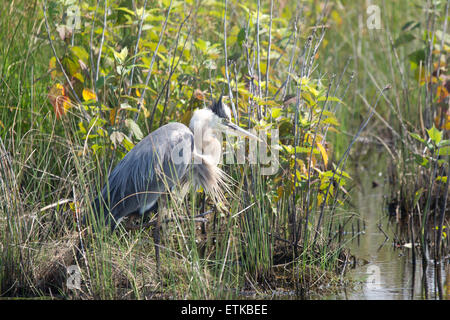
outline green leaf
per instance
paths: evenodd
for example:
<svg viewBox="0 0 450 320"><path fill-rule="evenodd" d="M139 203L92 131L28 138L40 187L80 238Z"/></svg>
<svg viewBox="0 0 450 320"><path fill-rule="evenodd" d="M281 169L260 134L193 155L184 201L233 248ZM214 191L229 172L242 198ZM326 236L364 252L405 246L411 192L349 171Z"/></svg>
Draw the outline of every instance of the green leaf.
<svg viewBox="0 0 450 320"><path fill-rule="evenodd" d="M194 44L199 50L205 53L207 48L209 44L210 43L201 39L198 39Z"/></svg>
<svg viewBox="0 0 450 320"><path fill-rule="evenodd" d="M83 47L75 46L70 48L73 54L74 55L84 63L87 64L89 60L89 56L87 52Z"/></svg>
<svg viewBox="0 0 450 320"><path fill-rule="evenodd" d="M63 58L62 63L63 66L66 73L68 73L68 75L72 76L78 72L79 69L80 71L80 66L78 62L79 61L75 61L67 56Z"/></svg>
<svg viewBox="0 0 450 320"><path fill-rule="evenodd" d="M448 146L450 146L450 140L446 139L447 140L442 140L436 145L441 148Z"/></svg>
<svg viewBox="0 0 450 320"><path fill-rule="evenodd" d="M311 148L297 146L295 149L295 152L298 153L309 153L311 150ZM318 153L317 151L316 153Z"/></svg>
<svg viewBox="0 0 450 320"><path fill-rule="evenodd" d="M409 57L409 61L417 66L419 65L421 61L425 61L425 50L423 49L419 50L418 50L412 53L407 57Z"/></svg>
<svg viewBox="0 0 450 320"><path fill-rule="evenodd" d="M130 151L134 146L134 144L129 140L127 136L124 135L124 138L122 142L123 146L128 150L126 151Z"/></svg>
<svg viewBox="0 0 450 320"><path fill-rule="evenodd" d="M335 97L330 97L329 95L328 99L326 96L322 96L318 98L317 101L325 101L327 100L329 102L337 102L341 104L344 104L345 105L339 98Z"/></svg>
<svg viewBox="0 0 450 320"><path fill-rule="evenodd" d="M399 46L410 42L416 38L411 34L409 33L403 33L396 39L394 43L394 47L398 47Z"/></svg>
<svg viewBox="0 0 450 320"><path fill-rule="evenodd" d="M99 79L96 81L95 86L97 89L102 88L105 84L105 80L108 79L104 77L106 76L99 76Z"/></svg>
<svg viewBox="0 0 450 320"><path fill-rule="evenodd" d="M290 154L293 154L298 153L296 154L305 153L309 153L311 150L311 148L303 147L298 146L294 148L293 146L287 145L283 145L284 149ZM315 150L314 149L314 153L319 153L319 151Z"/></svg>
<svg viewBox="0 0 450 320"><path fill-rule="evenodd" d="M325 124L328 124L336 126L339 126L340 124L336 117L329 117L327 118L322 121L324 125Z"/></svg>
<svg viewBox="0 0 450 320"><path fill-rule="evenodd" d="M126 47L124 47L121 51L120 53L112 49L114 56L119 62L119 63L123 64L124 63L126 58L128 55L128 48Z"/></svg>
<svg viewBox="0 0 450 320"><path fill-rule="evenodd" d="M415 133L410 133L411 137L412 137L417 140L423 143L425 143L425 140L417 134Z"/></svg>
<svg viewBox="0 0 450 320"><path fill-rule="evenodd" d="M123 111L124 110L130 111L138 113L140 109L134 108L127 103L121 103L120 107Z"/></svg>
<svg viewBox="0 0 450 320"><path fill-rule="evenodd" d="M423 157L420 155L414 154L415 162L421 166L426 167L424 168L428 168L430 167L429 160L427 158Z"/></svg>
<svg viewBox="0 0 450 320"><path fill-rule="evenodd" d="M273 108L272 107L271 112L272 117L276 119L277 118L281 115L282 108Z"/></svg>
<svg viewBox="0 0 450 320"><path fill-rule="evenodd" d="M242 46L243 41L244 43L245 37L245 28L241 28L239 32L237 37L237 41L240 47L241 46Z"/></svg>
<svg viewBox="0 0 450 320"><path fill-rule="evenodd" d="M445 146L447 147L441 147L439 150L439 155L442 156L446 156L450 155L450 146Z"/></svg>
<svg viewBox="0 0 450 320"><path fill-rule="evenodd" d="M414 198L414 202L412 203L414 203L413 207L415 207L417 204L424 191L423 187L422 189L421 187L420 189L416 191Z"/></svg>
<svg viewBox="0 0 450 320"><path fill-rule="evenodd" d="M134 120L130 119L126 119L125 122L126 125L130 130L136 138L137 140L141 140L143 138L143 134L141 130Z"/></svg>
<svg viewBox="0 0 450 320"><path fill-rule="evenodd" d="M437 178L436 176L436 181L439 182L439 181L443 183L446 183L447 181L447 176L438 176Z"/></svg>
<svg viewBox="0 0 450 320"><path fill-rule="evenodd" d="M117 147L118 144L121 144L125 137L126 136L122 133L123 132L115 131L111 133L110 138L110 139L115 147Z"/></svg>
<svg viewBox="0 0 450 320"><path fill-rule="evenodd" d="M135 16L135 13L131 10L125 7L119 7L114 10L116 10L125 12L132 16Z"/></svg>
<svg viewBox="0 0 450 320"><path fill-rule="evenodd" d="M434 143L436 145L442 140L443 132L438 130L433 124L433 126L432 128L427 130L428 134L430 138Z"/></svg>
<svg viewBox="0 0 450 320"><path fill-rule="evenodd" d="M415 29L420 26L421 23L419 22L414 21L410 21L406 23L405 23L402 28L402 31L410 31Z"/></svg>
<svg viewBox="0 0 450 320"><path fill-rule="evenodd" d="M79 130L82 134L86 134L87 132L87 131L84 126L83 122L79 122L78 124L79 128Z"/></svg>
<svg viewBox="0 0 450 320"><path fill-rule="evenodd" d="M95 144L91 146L92 151L93 149L94 154L95 154L100 150L104 148L96 144Z"/></svg>
<svg viewBox="0 0 450 320"><path fill-rule="evenodd" d="M335 178L335 180L337 175L337 177L341 176L344 177L348 179L351 179L350 175L346 172L336 168L336 166L333 162L333 168L336 173ZM328 171L323 174L326 176L330 176L330 178L333 174L333 171L329 171L331 170Z"/></svg>

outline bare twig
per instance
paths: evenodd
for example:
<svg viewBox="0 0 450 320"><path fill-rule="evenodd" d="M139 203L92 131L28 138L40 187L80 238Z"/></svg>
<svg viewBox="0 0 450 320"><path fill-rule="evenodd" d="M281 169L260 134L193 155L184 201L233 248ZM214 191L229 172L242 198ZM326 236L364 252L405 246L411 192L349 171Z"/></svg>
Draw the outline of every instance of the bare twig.
<svg viewBox="0 0 450 320"><path fill-rule="evenodd" d="M272 41L272 32L273 12L273 0L271 0L270 14L269 35L268 45L267 52L266 74L266 81L265 85L266 85L265 96L266 100L268 98L269 88L269 84L270 64L270 57ZM265 106L264 109L264 116L267 116L267 106Z"/></svg>
<svg viewBox="0 0 450 320"><path fill-rule="evenodd" d="M228 0L225 0L225 9L224 16L223 20L224 20L223 24L224 32L224 45L225 67L225 72L227 80L229 94L229 98L232 108L233 115L236 122L236 123L240 123L238 121L238 117L235 105L234 104L229 74L228 60L227 45L227 14Z"/></svg>
<svg viewBox="0 0 450 320"><path fill-rule="evenodd" d="M171 0L169 6L163 26L161 30L158 43L154 51L147 75L144 88L140 98L138 102L138 110L140 111L143 101L145 97L146 90L152 73L153 65L155 61L159 48L163 38L164 38L164 34L166 29L168 20L172 7L173 0ZM134 120L137 121L138 115L139 117L139 112L137 112Z"/></svg>
<svg viewBox="0 0 450 320"><path fill-rule="evenodd" d="M135 47L134 54L130 76L130 83L128 93L129 96L131 94L131 90L133 83L133 78L135 65L138 52L138 48L141 36L142 28L144 19L145 11L147 3L147 0L145 0L142 13L141 16L139 25L138 34Z"/></svg>
<svg viewBox="0 0 450 320"><path fill-rule="evenodd" d="M101 58L102 51L104 42L106 26L107 24L107 10L108 12L107 0L104 0L105 5L104 8L104 17L102 34L99 51L97 59L97 64L95 80L98 81L99 70Z"/></svg>

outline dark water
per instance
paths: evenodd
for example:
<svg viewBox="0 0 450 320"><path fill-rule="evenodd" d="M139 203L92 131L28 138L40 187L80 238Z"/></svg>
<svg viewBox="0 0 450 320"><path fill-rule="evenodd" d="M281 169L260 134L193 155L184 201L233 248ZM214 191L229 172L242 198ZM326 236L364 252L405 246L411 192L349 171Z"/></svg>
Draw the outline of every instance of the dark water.
<svg viewBox="0 0 450 320"><path fill-rule="evenodd" d="M325 298L332 299L379 299L383 300L420 299L439 299L440 295L444 299L450 299L450 269L448 265L436 265L432 260L424 270L421 258L416 259L415 267L412 258L412 249L402 246L395 245L397 223L389 219L386 214L384 196L388 191L385 185L385 161L380 161L379 158L365 166L361 166L352 174L358 174L360 178L357 197L353 197L356 212L365 224L365 232L360 237L349 241L348 246L353 254L361 261L365 261L349 271L348 275L359 284L352 289L344 288L340 294Z"/></svg>

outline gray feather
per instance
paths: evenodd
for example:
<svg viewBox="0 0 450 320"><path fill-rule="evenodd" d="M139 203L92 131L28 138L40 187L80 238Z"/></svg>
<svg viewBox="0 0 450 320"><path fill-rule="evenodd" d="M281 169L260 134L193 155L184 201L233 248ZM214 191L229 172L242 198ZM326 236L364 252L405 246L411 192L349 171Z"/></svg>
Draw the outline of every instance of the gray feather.
<svg viewBox="0 0 450 320"><path fill-rule="evenodd" d="M151 208L162 194L180 182L185 176L190 162L175 163L172 159L172 153L175 147L183 146L182 152L193 151L193 134L185 125L178 123L170 123L151 133L137 144L117 165L111 173L106 184L101 193L102 202L98 198L93 202L93 206L97 213L104 212L107 222L112 217L116 222L131 213L144 208Z"/></svg>

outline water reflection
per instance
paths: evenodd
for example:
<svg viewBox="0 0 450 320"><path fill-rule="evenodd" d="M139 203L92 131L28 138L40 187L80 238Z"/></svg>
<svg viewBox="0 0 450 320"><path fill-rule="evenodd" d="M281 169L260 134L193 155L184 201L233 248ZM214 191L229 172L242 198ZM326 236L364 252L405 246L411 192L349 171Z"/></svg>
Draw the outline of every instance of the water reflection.
<svg viewBox="0 0 450 320"><path fill-rule="evenodd" d="M413 260L412 249L404 246L397 246L398 224L394 221L390 221L383 209L384 204L383 197L386 191L378 182L379 187L373 188L373 179L382 180L382 173L376 172L369 174L365 170L365 174L359 176L364 177L357 195L357 203L355 203L361 219L365 223L366 229L364 234L349 243L350 250L361 261L367 261L367 264L358 266L349 272L350 277L360 284L353 290L344 289L342 294L328 298L335 299L376 299L380 300L417 299L450 299L449 267L431 262L424 266L420 258ZM370 167L362 169L370 171Z"/></svg>
<svg viewBox="0 0 450 320"><path fill-rule="evenodd" d="M422 271L421 261L417 261L417 266L414 268L411 262L404 258L394 261L378 261L369 265L369 267L366 266L357 268L350 273L353 278L362 283L356 289L346 290L335 298L339 299L360 300L395 300L418 299L439 299L439 297L450 299L448 284L445 294L439 289L439 285L442 290L445 279L441 276L445 273L442 265L435 269L434 266L428 266L424 274ZM378 271L374 273L375 267ZM448 279L448 270L446 278Z"/></svg>

